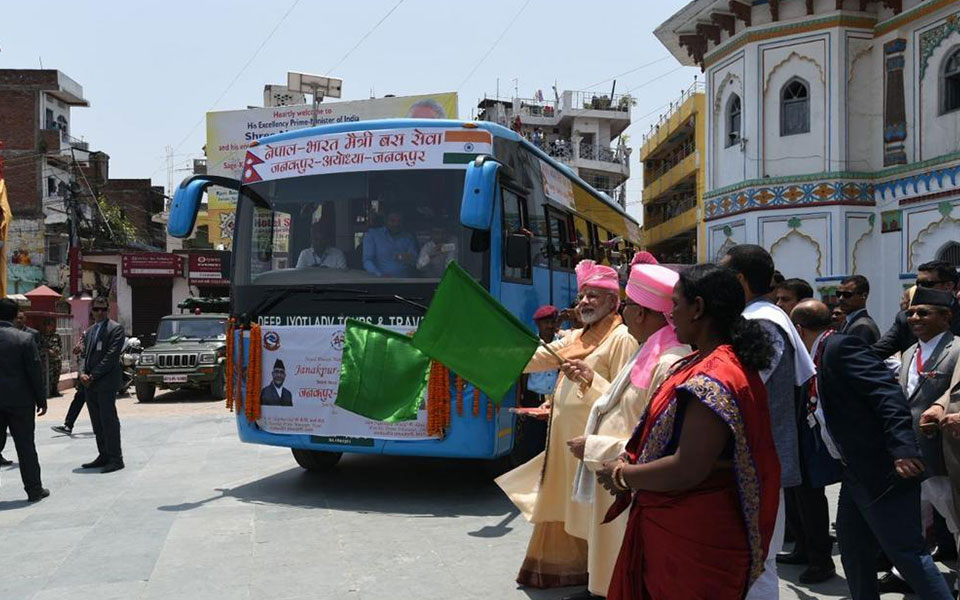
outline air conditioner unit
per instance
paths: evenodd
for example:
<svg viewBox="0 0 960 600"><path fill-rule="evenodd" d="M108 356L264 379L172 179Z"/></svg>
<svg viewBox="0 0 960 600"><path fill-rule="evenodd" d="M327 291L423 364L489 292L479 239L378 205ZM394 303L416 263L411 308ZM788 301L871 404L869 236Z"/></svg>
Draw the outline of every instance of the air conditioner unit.
<svg viewBox="0 0 960 600"><path fill-rule="evenodd" d="M302 93L290 91L286 86L277 84L268 84L264 86L264 107L276 107L306 104L306 96Z"/></svg>

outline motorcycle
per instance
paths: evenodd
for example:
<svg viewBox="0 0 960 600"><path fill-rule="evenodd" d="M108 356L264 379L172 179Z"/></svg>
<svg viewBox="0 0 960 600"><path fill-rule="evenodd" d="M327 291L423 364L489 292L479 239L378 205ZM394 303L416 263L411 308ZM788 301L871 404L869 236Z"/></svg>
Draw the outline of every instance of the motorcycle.
<svg viewBox="0 0 960 600"><path fill-rule="evenodd" d="M143 349L140 339L136 337L128 337L125 342L121 352L122 378L121 386L119 392L122 395L126 395L134 381L135 373L139 355L142 353Z"/></svg>

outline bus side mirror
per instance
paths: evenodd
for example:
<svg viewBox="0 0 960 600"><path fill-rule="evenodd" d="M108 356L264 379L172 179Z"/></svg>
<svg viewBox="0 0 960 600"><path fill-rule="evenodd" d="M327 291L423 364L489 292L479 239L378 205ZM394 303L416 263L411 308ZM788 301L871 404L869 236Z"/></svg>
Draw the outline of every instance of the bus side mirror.
<svg viewBox="0 0 960 600"><path fill-rule="evenodd" d="M530 250L531 246L529 237L525 235L513 233L506 236L506 242L504 252L504 257L506 265L511 268L522 269L527 269L530 265Z"/></svg>
<svg viewBox="0 0 960 600"><path fill-rule="evenodd" d="M498 186L498 174L501 164L489 156L483 155L478 157L467 166L461 206L461 223L466 227L476 230L487 231L491 229Z"/></svg>
<svg viewBox="0 0 960 600"><path fill-rule="evenodd" d="M238 190L241 183L237 180L218 176L196 175L184 180L175 192L170 208L167 230L172 237L181 238L188 238L193 232L204 192L211 185L217 185Z"/></svg>

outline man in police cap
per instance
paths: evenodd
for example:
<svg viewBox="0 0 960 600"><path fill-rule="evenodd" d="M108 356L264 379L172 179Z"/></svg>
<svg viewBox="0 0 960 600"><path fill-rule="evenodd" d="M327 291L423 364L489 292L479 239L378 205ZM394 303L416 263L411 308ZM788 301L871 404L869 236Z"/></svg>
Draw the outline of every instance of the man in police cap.
<svg viewBox="0 0 960 600"><path fill-rule="evenodd" d="M283 386L286 377L284 364L278 357L275 361L272 371L272 382L261 390L260 404L263 406L281 406L292 407L292 395L290 391Z"/></svg>

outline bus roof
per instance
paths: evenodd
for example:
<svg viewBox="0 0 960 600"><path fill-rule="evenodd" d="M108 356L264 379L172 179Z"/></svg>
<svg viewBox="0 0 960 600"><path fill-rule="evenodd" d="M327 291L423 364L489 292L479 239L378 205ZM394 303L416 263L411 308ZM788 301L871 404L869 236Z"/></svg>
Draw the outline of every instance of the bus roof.
<svg viewBox="0 0 960 600"><path fill-rule="evenodd" d="M258 145L285 141L309 136L342 133L360 130L376 130L420 127L449 128L461 128L467 123L479 129L486 130L494 136L516 142L581 186L602 202L639 226L639 222L624 209L605 194L597 192L566 165L553 158L515 132L498 124L486 121L468 121L445 119L404 119L383 119L324 125L290 131L265 137L256 141Z"/></svg>

